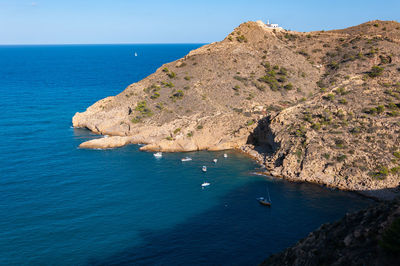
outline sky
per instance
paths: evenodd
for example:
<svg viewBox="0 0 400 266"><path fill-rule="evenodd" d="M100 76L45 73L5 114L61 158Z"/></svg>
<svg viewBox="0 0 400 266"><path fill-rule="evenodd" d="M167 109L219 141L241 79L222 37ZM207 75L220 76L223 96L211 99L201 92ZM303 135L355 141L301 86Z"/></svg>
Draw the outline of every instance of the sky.
<svg viewBox="0 0 400 266"><path fill-rule="evenodd" d="M250 0L241 1L229 0L202 0L198 1L170 0L70 0L0 0L0 44L92 44L125 43L207 43L221 40L240 24L247 21L268 20L273 23L278 23L286 29L301 31L325 30L343 28L360 24L367 21L376 19L400 21L400 0L328 0L288 0L284 1Z"/></svg>

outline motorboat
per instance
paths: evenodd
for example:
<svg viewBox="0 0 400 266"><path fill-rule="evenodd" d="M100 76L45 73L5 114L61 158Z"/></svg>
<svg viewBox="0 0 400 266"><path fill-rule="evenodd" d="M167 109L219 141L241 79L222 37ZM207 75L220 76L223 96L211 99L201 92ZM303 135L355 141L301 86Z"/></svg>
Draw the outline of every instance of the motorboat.
<svg viewBox="0 0 400 266"><path fill-rule="evenodd" d="M229 157L228 156L225 152L223 156L225 157L223 158L225 158Z"/></svg>
<svg viewBox="0 0 400 266"><path fill-rule="evenodd" d="M205 166L203 166L202 169L203 172L207 172L207 167Z"/></svg>
<svg viewBox="0 0 400 266"><path fill-rule="evenodd" d="M182 158L181 161L183 162L192 161L192 158L188 157L184 157L186 158Z"/></svg>
<svg viewBox="0 0 400 266"><path fill-rule="evenodd" d="M211 184L207 182L202 183L201 185L203 188L208 186Z"/></svg>
<svg viewBox="0 0 400 266"><path fill-rule="evenodd" d="M162 157L162 152L158 152L153 154L155 156L153 157L160 158Z"/></svg>
<svg viewBox="0 0 400 266"><path fill-rule="evenodd" d="M213 162L216 163L217 163L218 160L217 159L213 159Z"/></svg>

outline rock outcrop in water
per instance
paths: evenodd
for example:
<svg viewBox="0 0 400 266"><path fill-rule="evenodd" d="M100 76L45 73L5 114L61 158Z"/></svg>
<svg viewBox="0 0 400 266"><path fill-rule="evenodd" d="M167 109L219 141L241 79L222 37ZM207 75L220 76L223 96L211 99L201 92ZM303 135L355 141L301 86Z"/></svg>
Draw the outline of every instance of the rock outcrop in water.
<svg viewBox="0 0 400 266"><path fill-rule="evenodd" d="M269 29L261 22L247 22L238 27L221 42L211 43L193 51L183 58L162 66L153 74L135 84L131 85L118 95L100 100L82 113L77 113L73 118L73 126L85 127L96 133L111 136L82 143L81 148L106 148L117 147L132 143L146 143L142 150L169 151L219 150L237 148L246 151L267 167L272 175L284 177L291 180L312 182L338 188L358 191L375 197L390 198L399 186L400 162L400 24L392 21L373 21L342 30L303 33Z"/></svg>
<svg viewBox="0 0 400 266"><path fill-rule="evenodd" d="M352 214L348 214L340 221L330 224L324 224L315 231L310 233L307 237L301 240L293 247L289 248L278 254L272 256L260 265L279 265L279 266L292 265L398 265L400 258L400 203L398 200L388 203L383 203Z"/></svg>

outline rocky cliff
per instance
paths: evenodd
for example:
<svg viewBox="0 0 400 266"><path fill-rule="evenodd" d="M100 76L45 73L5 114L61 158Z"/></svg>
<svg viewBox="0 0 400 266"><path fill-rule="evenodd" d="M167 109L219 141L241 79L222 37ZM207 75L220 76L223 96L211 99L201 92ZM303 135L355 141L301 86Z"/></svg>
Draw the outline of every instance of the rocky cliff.
<svg viewBox="0 0 400 266"><path fill-rule="evenodd" d="M96 133L111 136L82 143L81 148L106 148L117 147L132 143L146 143L142 150L173 151L216 150L238 148L249 153L269 169L270 174L287 178L291 180L313 182L343 189L355 190L376 197L391 198L399 187L400 159L399 137L400 127L400 24L392 21L371 21L361 25L342 30L303 33L269 29L261 22L244 22L222 41L203 46L177 61L163 65L153 74L135 84L131 85L118 95L100 100L84 112L75 114L73 121L74 127L85 127Z"/></svg>
<svg viewBox="0 0 400 266"><path fill-rule="evenodd" d="M382 203L364 210L352 214L348 214L340 221L330 224L325 224L300 241L293 247L289 248L278 254L272 256L262 263L261 265L329 265L398 265L400 258L400 203L398 200L388 203Z"/></svg>

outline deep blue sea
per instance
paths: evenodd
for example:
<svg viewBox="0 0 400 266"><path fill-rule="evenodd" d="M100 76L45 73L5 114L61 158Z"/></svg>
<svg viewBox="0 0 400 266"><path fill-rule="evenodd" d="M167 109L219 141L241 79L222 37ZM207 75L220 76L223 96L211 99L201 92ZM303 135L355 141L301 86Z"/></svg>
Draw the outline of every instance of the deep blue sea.
<svg viewBox="0 0 400 266"><path fill-rule="evenodd" d="M231 151L225 160L220 152L190 152L193 161L184 163L179 160L188 154L166 154L159 160L150 153L139 151L137 144L111 150L84 150L76 148L82 141L97 137L86 130L71 128L71 119L75 112L84 110L99 99L119 93L128 85L149 75L164 63L180 58L201 44L180 44L176 45L80 45L58 46L0 46L0 265L128 265L255 265L270 255L292 245L325 222L337 220L346 213L370 205L371 201L351 193L330 190L309 184L296 184L252 174L257 167L255 163L241 154ZM273 204L270 209L256 203L255 197L266 195L268 187ZM200 185L204 180L212 184L203 190ZM200 170L202 165L208 165L208 172L204 175ZM213 158L219 158L217 165L212 163Z"/></svg>

